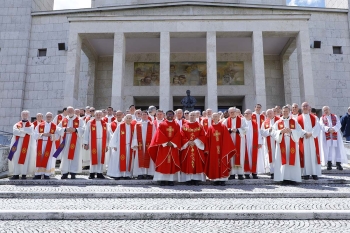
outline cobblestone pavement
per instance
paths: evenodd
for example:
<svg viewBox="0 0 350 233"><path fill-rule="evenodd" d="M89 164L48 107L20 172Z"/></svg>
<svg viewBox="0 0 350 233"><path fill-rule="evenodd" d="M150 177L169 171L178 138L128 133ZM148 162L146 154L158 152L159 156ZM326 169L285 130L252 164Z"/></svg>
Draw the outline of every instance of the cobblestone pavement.
<svg viewBox="0 0 350 233"><path fill-rule="evenodd" d="M171 198L126 198L122 199L116 198L105 198L53 199L12 199L1 199L0 209L3 210L350 210L350 198L329 198L325 199L315 198L246 198L242 199L226 198L208 198L204 200L200 198L185 199Z"/></svg>
<svg viewBox="0 0 350 233"><path fill-rule="evenodd" d="M171 187L162 187L155 185L138 186L128 185L115 185L109 185L99 186L95 185L85 186L76 186L72 185L58 186L48 186L44 185L40 186L34 185L0 185L0 192L35 192L64 193L62 192L73 193L83 192L90 193L96 192L111 193L165 193L174 192L187 193L210 192L243 192L266 193L276 192L285 193L287 192L292 193L335 193L350 193L350 184L331 184L327 185L315 184L302 184L295 186L271 185L228 185L223 187L219 186L211 186L207 185L203 186L192 186L178 185Z"/></svg>
<svg viewBox="0 0 350 233"><path fill-rule="evenodd" d="M103 233L112 232L164 232L168 233L173 232L179 233L186 232L198 232L202 233L211 232L260 232L267 232L271 233L280 232L314 233L325 232L329 233L336 232L350 232L350 221L342 220L333 220L329 221L319 220L307 220L303 221L299 220L265 220L253 221L215 220L163 220L115 221L104 220L106 221L0 221L0 233L17 232L34 233L55 232L79 233L82 232L99 232Z"/></svg>

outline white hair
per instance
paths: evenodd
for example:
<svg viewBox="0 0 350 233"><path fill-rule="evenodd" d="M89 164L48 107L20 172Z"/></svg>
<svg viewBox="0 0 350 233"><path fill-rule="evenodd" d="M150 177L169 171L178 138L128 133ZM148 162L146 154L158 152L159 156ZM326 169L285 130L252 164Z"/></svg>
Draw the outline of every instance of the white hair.
<svg viewBox="0 0 350 233"><path fill-rule="evenodd" d="M101 113L102 114L104 113L100 110L98 110L94 112L96 113L95 114Z"/></svg>
<svg viewBox="0 0 350 233"><path fill-rule="evenodd" d="M29 116L30 114L29 110L24 110L21 112L21 116L23 113L27 113Z"/></svg>
<svg viewBox="0 0 350 233"><path fill-rule="evenodd" d="M50 112L47 112L45 115L45 116L49 115L53 115L52 116L54 115Z"/></svg>

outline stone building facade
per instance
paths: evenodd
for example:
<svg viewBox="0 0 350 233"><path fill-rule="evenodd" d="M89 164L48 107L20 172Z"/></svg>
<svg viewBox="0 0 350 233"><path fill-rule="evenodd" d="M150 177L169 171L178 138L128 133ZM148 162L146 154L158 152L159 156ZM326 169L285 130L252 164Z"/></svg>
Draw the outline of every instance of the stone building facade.
<svg viewBox="0 0 350 233"><path fill-rule="evenodd" d="M350 65L350 37L348 9L293 7L286 6L285 0L203 0L189 1L155 0L92 0L92 8L86 9L53 11L53 0L18 0L14 1L0 0L0 64L0 96L1 116L0 130L10 131L13 124L18 120L21 110L26 109L30 111L33 118L37 112L51 111L55 114L65 106L70 105L81 108L87 105L103 108L110 106L123 110L133 103L139 106L155 105L165 110L178 107L188 88L197 99L199 108L221 109L230 106L239 106L243 108L253 108L256 103L261 103L264 109L288 103L307 101L318 110L328 104L334 113L341 115L345 113L350 101ZM202 62L206 64L204 85L184 86L172 85L169 75L171 63L188 63ZM219 62L240 62L244 64L244 85L219 85ZM135 85L135 67L137 63L157 63L159 85Z"/></svg>

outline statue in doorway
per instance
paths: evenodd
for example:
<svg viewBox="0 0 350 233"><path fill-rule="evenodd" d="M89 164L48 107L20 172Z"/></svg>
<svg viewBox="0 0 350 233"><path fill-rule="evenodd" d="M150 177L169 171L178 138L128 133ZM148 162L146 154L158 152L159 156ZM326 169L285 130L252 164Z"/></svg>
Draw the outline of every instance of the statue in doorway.
<svg viewBox="0 0 350 233"><path fill-rule="evenodd" d="M190 90L187 90L186 93L188 95L181 100L181 104L183 105L183 110L193 111L196 103L196 99L192 96L190 96Z"/></svg>

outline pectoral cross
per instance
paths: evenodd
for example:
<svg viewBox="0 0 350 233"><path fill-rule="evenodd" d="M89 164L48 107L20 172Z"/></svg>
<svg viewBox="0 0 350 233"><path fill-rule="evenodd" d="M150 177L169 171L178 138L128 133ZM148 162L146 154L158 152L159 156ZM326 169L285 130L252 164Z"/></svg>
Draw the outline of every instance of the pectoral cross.
<svg viewBox="0 0 350 233"><path fill-rule="evenodd" d="M165 130L168 131L168 136L171 137L172 135L172 133L174 130L171 125L170 127Z"/></svg>
<svg viewBox="0 0 350 233"><path fill-rule="evenodd" d="M142 148L142 143L140 141L138 145L139 149L140 151Z"/></svg>
<svg viewBox="0 0 350 233"><path fill-rule="evenodd" d="M216 130L214 134L212 134L216 137L216 141L219 141L219 136L222 134L220 133Z"/></svg>

